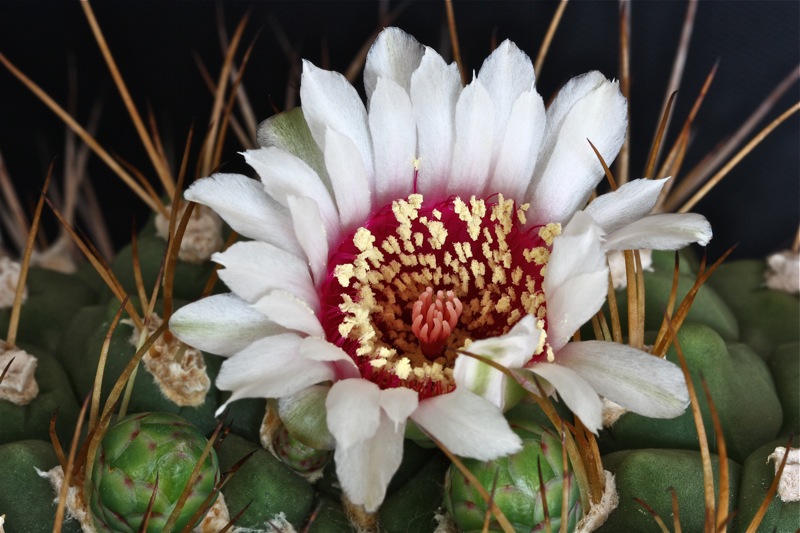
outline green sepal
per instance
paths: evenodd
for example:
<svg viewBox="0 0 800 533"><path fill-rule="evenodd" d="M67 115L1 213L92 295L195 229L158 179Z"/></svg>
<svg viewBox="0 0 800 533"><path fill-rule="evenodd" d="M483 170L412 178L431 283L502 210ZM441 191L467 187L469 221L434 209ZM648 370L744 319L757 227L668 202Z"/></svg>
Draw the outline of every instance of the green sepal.
<svg viewBox="0 0 800 533"><path fill-rule="evenodd" d="M327 414L325 403L330 386L324 385L314 385L307 388L293 395L279 399L277 403L278 415L291 436L307 446L320 450L333 450L335 446L335 439L328 429L326 420Z"/></svg>

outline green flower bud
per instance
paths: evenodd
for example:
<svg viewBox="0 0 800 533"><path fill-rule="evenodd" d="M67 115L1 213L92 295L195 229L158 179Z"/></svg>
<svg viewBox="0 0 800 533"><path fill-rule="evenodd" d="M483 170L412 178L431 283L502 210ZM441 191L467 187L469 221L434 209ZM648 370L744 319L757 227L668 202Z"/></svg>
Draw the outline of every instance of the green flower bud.
<svg viewBox="0 0 800 533"><path fill-rule="evenodd" d="M493 500L517 532L543 531L544 512L539 475L540 469L552 531L560 531L562 506L567 505L567 531L573 531L582 514L577 484L568 463L565 479L561 439L549 430L532 421L514 429L523 440L523 449L516 454L491 461L463 460L464 464L488 492L495 486ZM482 530L488 506L478 491L464 476L456 466L452 465L448 473L445 486L445 504L452 518L463 532L478 532ZM489 523L489 531L502 531L499 525L493 517ZM562 502L564 482L568 484L568 502Z"/></svg>
<svg viewBox="0 0 800 533"><path fill-rule="evenodd" d="M194 469L207 444L207 440L189 423L176 415L165 413L131 414L111 428L103 438L91 475L89 505L98 531L139 532L155 488L156 492L146 532L162 532ZM179 532L198 510L212 505L215 498L206 501L220 477L216 454L213 449L206 457L188 498L181 509L172 529Z"/></svg>
<svg viewBox="0 0 800 533"><path fill-rule="evenodd" d="M272 443L275 454L286 464L299 473L310 473L321 469L325 464L330 456L331 452L327 450L319 450L306 445L296 438L292 436L284 425L280 425L275 431L272 436Z"/></svg>

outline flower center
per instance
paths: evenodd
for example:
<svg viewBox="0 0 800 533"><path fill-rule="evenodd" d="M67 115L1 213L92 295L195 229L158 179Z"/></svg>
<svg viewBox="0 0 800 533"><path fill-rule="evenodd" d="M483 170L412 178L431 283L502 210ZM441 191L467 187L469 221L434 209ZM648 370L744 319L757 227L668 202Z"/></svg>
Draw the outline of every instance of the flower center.
<svg viewBox="0 0 800 533"><path fill-rule="evenodd" d="M382 388L405 387L418 391L421 399L451 391L456 387L451 372L458 350L467 347L472 341L504 334L527 313L545 321L546 311L542 283L553 238L560 233L560 225L524 226L527 205L519 206L499 195L484 199L471 198L468 204L457 197L429 204L417 193L375 211L362 226L346 237L329 259L328 277L321 287L322 314L321 319L328 341L338 345L352 357L364 379L370 379Z"/></svg>
<svg viewBox="0 0 800 533"><path fill-rule="evenodd" d="M434 295L432 287L428 287L419 297L412 307L412 330L419 342L422 353L430 360L434 360L441 354L446 341L456 326L463 310L463 306L459 299L454 295L453 291L444 292L440 290Z"/></svg>

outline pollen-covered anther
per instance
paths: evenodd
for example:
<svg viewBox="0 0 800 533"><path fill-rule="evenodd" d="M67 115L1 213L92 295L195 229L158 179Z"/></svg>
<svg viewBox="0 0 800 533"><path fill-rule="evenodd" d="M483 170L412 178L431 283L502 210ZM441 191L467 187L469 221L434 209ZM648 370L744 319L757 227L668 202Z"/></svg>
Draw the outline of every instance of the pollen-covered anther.
<svg viewBox="0 0 800 533"><path fill-rule="evenodd" d="M445 344L458 322L464 306L451 290L446 292L439 290L434 295L433 288L429 287L421 293L412 308L412 331L420 343L420 348L422 352L428 359L433 360L441 355Z"/></svg>

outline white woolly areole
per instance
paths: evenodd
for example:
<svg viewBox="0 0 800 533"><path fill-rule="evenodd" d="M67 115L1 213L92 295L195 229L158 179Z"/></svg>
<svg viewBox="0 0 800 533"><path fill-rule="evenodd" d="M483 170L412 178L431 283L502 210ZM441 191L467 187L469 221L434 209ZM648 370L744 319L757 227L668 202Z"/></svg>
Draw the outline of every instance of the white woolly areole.
<svg viewBox="0 0 800 533"><path fill-rule="evenodd" d="M606 398L601 398L602 406L602 423L604 428L609 428L613 426L621 416L628 412L628 410L622 406Z"/></svg>
<svg viewBox="0 0 800 533"><path fill-rule="evenodd" d="M609 269L611 274L613 286L617 290L627 288L627 282L626 265L623 251L615 250L607 254ZM652 272L652 250L639 250L642 267L644 271Z"/></svg>
<svg viewBox="0 0 800 533"><path fill-rule="evenodd" d="M589 511L581 520L578 524L575 531L577 533L589 533L595 531L605 522L612 511L616 509L619 503L619 497L616 489L615 476L608 471L604 471L605 475L605 489L601 498L600 502L592 502Z"/></svg>
<svg viewBox="0 0 800 533"><path fill-rule="evenodd" d="M171 335L161 335L142 358L145 368L153 377L164 396L180 406L198 406L203 404L211 383L206 370L206 366L201 352L180 342L177 338ZM148 336L153 334L164 321L154 313L150 317L148 323ZM138 348L142 333L135 327L129 342Z"/></svg>
<svg viewBox="0 0 800 533"><path fill-rule="evenodd" d="M222 492L219 492L217 499L198 526L193 529L193 533L216 533L225 528L230 521L230 515Z"/></svg>
<svg viewBox="0 0 800 533"><path fill-rule="evenodd" d="M795 502L800 501L800 449L790 449L788 455L778 486L778 495L783 502ZM768 456L768 460L774 461L776 475L781 462L786 454L786 448L782 447L777 447L773 453Z"/></svg>
<svg viewBox="0 0 800 533"><path fill-rule="evenodd" d="M3 525L4 525L5 521L5 514L1 515L0 516L0 533L5 533Z"/></svg>
<svg viewBox="0 0 800 533"><path fill-rule="evenodd" d="M73 256L75 249L69 236L65 234L60 237L50 246L46 249L42 251L32 250L30 261L31 266L35 266L45 269L68 274L74 273L77 269L77 265Z"/></svg>
<svg viewBox="0 0 800 533"><path fill-rule="evenodd" d="M214 211L203 205L197 204L193 211L180 244L178 258L189 263L201 263L209 260L212 254L222 249L223 241L221 232L222 226L222 220ZM169 219L159 212L154 220L157 233L161 238L168 240L169 234ZM176 220L180 220L188 204L182 203L181 208ZM171 213L171 205L166 208Z"/></svg>
<svg viewBox="0 0 800 533"><path fill-rule="evenodd" d="M434 520L436 521L437 525L433 533L459 533L459 529L448 512L444 509L439 509L434 515Z"/></svg>
<svg viewBox="0 0 800 533"><path fill-rule="evenodd" d="M7 349L5 343L0 340L0 374L10 364L7 372L0 385L0 399L7 400L17 405L26 405L38 396L39 388L34 376L37 365L37 358L17 347Z"/></svg>
<svg viewBox="0 0 800 533"><path fill-rule="evenodd" d="M281 512L274 516L264 523L265 528L258 531L263 531L271 533L296 533L295 529L292 525L286 518L285 513ZM249 533L257 531L255 530L244 528L235 528L233 528L233 533Z"/></svg>
<svg viewBox="0 0 800 533"><path fill-rule="evenodd" d="M768 269L764 272L766 284L770 289L782 291L791 294L796 294L800 293L800 253L787 250L773 254L767 258Z"/></svg>
<svg viewBox="0 0 800 533"><path fill-rule="evenodd" d="M13 305L17 288L19 281L21 269L20 263L12 260L5 256L0 256L0 309L10 307ZM23 302L27 296L27 288L23 294Z"/></svg>
<svg viewBox="0 0 800 533"><path fill-rule="evenodd" d="M88 504L84 499L80 490L72 484L67 490L66 507L66 515L68 519L74 519L79 522L84 533L96 533L96 531ZM46 472L36 469L37 474L43 478L48 479L56 495L54 502L58 502L59 497L64 479L64 474L61 466L57 466Z"/></svg>

